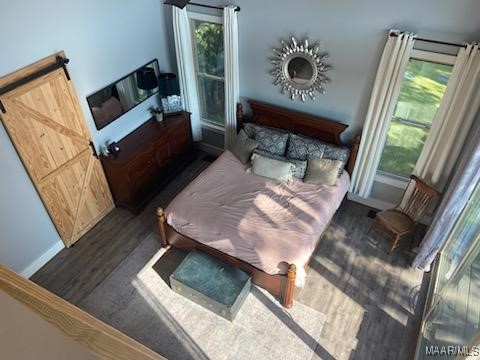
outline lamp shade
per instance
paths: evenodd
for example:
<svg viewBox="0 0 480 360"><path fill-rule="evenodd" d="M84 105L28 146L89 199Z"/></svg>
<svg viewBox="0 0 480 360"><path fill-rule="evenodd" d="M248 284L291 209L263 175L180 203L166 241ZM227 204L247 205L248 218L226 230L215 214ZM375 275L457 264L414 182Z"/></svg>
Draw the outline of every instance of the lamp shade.
<svg viewBox="0 0 480 360"><path fill-rule="evenodd" d="M159 76L158 80L159 84L159 92L162 97L165 97L173 95L179 95L180 93L179 85L178 80L176 74L172 73L161 73Z"/></svg>
<svg viewBox="0 0 480 360"><path fill-rule="evenodd" d="M175 6L181 8L179 9L183 9L190 1L191 0L168 0L164 1L164 4L167 4Z"/></svg>
<svg viewBox="0 0 480 360"><path fill-rule="evenodd" d="M137 85L140 89L147 90L151 90L157 87L158 83L154 69L150 67L144 67L140 69L136 72L137 78Z"/></svg>

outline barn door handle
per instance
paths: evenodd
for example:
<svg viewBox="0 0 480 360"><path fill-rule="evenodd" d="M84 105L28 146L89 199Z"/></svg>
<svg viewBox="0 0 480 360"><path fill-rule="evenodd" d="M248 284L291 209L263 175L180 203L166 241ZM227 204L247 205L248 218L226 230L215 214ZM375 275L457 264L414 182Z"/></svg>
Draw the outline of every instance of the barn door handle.
<svg viewBox="0 0 480 360"><path fill-rule="evenodd" d="M92 155L97 158L98 158L98 155L95 148L94 144L91 140L89 143L89 144L91 148L92 152Z"/></svg>

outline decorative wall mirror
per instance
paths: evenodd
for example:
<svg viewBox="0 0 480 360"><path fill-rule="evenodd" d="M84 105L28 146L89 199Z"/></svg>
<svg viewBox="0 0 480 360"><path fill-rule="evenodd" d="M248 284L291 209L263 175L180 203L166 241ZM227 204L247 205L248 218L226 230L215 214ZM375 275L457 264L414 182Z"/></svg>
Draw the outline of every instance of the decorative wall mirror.
<svg viewBox="0 0 480 360"><path fill-rule="evenodd" d="M276 78L273 84L281 86L281 93L290 93L290 97L293 101L297 96L304 102L308 96L314 101L316 92L323 94L325 93L325 86L330 80L325 74L331 67L324 62L328 58L328 54L318 54L319 46L310 46L307 39L300 45L293 36L292 41L289 45L284 41L282 41L283 49L273 49L276 56L272 61L275 67L271 72Z"/></svg>
<svg viewBox="0 0 480 360"><path fill-rule="evenodd" d="M96 127L99 130L106 126L121 116L159 91L158 77L160 73L159 70L158 60L155 59L117 81L94 93L88 96L87 99Z"/></svg>

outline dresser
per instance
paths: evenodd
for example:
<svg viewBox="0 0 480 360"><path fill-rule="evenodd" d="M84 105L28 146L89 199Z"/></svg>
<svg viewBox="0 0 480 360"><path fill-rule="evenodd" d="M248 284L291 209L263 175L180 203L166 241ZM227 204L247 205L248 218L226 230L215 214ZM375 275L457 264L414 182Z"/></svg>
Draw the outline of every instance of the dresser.
<svg viewBox="0 0 480 360"><path fill-rule="evenodd" d="M164 121L158 122L153 118L148 121L118 142L120 153L100 157L116 205L126 208L137 214L142 209L168 181L190 162L194 156L190 120L190 115L187 111L166 115Z"/></svg>

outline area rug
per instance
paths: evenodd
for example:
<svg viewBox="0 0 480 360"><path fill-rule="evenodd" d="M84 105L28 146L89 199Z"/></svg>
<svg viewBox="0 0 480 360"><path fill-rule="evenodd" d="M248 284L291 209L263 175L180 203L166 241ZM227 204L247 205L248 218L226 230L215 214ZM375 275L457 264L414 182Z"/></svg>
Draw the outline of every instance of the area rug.
<svg viewBox="0 0 480 360"><path fill-rule="evenodd" d="M172 291L168 284L168 273L174 270L174 262L167 259L172 250L167 253L159 247L157 239L152 235L144 240L92 293L79 304L81 308L147 346L153 350L170 359L311 359L317 345L325 319L325 315L296 301L292 309L286 310L269 294L264 290L254 286L233 323L224 319Z"/></svg>

